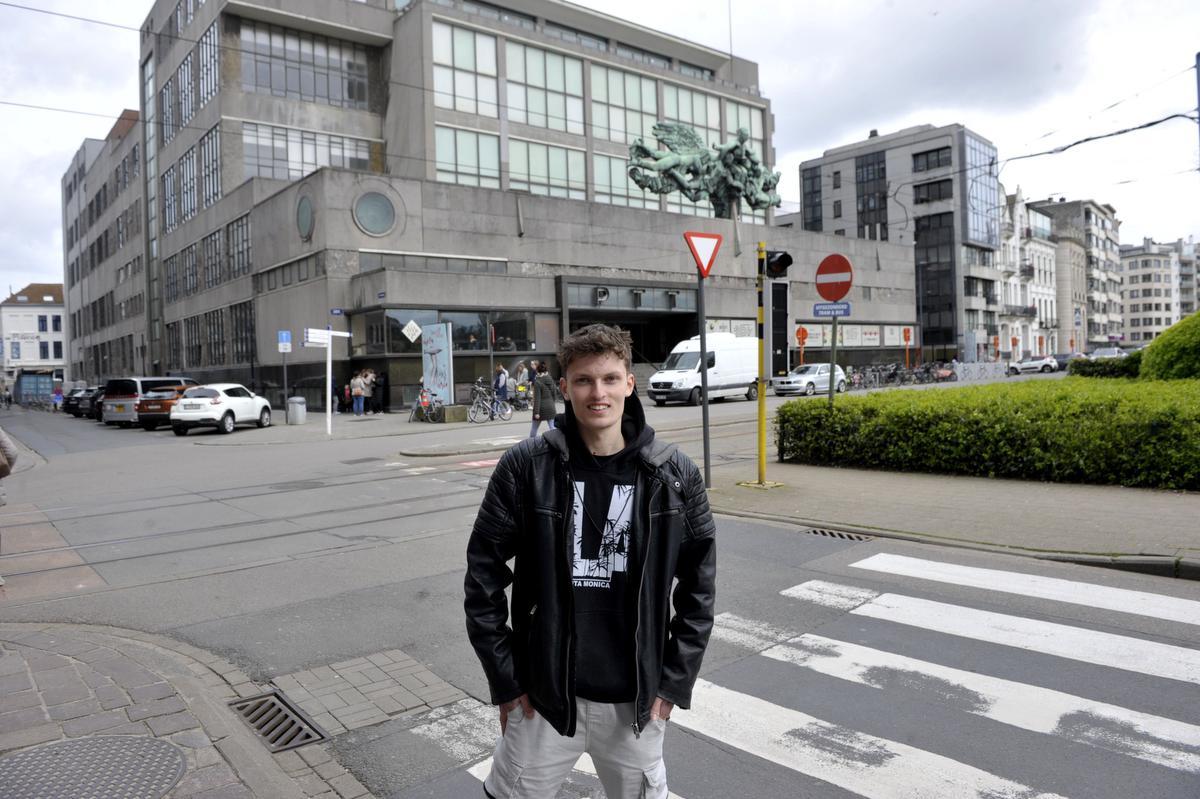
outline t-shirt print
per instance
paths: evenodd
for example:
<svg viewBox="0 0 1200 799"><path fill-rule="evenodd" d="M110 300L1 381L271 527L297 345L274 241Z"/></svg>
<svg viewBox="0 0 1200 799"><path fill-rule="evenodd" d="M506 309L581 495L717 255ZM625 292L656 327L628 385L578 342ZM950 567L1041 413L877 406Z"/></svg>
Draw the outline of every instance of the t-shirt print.
<svg viewBox="0 0 1200 799"><path fill-rule="evenodd" d="M610 501L604 512L603 530L592 530L601 517L599 503L586 497L586 486L584 482L574 482L574 540L573 583L575 588L610 588L614 575L626 572L632 511L633 485L614 484ZM590 519L594 522L590 525L585 522Z"/></svg>

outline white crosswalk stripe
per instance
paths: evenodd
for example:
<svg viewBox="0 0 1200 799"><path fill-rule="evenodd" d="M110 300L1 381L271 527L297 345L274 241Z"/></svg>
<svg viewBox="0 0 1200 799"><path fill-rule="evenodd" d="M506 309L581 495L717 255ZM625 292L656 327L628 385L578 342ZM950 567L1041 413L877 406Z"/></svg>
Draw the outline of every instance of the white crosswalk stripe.
<svg viewBox="0 0 1200 799"><path fill-rule="evenodd" d="M1007 797L1014 799L1052 799L1057 794L1039 793L1025 786L943 756L880 737L869 735L700 679L694 688L692 710L673 713L672 722L771 762L833 784L866 797Z"/></svg>
<svg viewBox="0 0 1200 799"><path fill-rule="evenodd" d="M879 553L849 565L855 568L992 591L1007 593L1196 625L1200 625L1200 601L1096 584L1001 570L973 567L886 553Z"/></svg>

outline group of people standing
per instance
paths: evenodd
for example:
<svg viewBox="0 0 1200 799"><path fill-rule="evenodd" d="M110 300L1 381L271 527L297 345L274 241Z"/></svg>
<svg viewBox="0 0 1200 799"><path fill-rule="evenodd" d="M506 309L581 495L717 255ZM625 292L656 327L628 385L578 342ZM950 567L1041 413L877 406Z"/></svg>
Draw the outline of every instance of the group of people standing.
<svg viewBox="0 0 1200 799"><path fill-rule="evenodd" d="M362 416L366 414L376 414L382 412L383 379L372 369L365 369L354 373L350 383L345 386L346 405L352 409L355 416Z"/></svg>
<svg viewBox="0 0 1200 799"><path fill-rule="evenodd" d="M524 386L532 406L532 420L530 437L537 437L541 422L546 421L548 429L554 429L557 410L556 404L560 395L559 388L550 374L546 363L533 358L528 366L524 361L520 361L511 375L503 365L497 365L493 376L492 387L496 403L509 400L520 386Z"/></svg>

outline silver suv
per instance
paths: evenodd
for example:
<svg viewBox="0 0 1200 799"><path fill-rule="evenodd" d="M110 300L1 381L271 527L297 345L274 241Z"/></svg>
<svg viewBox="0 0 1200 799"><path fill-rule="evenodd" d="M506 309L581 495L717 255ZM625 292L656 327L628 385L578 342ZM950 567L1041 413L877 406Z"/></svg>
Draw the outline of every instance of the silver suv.
<svg viewBox="0 0 1200 799"><path fill-rule="evenodd" d="M186 377L130 377L110 379L106 384L103 402L103 420L106 425L118 425L123 428L129 428L138 422L136 407L138 401L148 392L180 385L193 386L199 384L194 379Z"/></svg>

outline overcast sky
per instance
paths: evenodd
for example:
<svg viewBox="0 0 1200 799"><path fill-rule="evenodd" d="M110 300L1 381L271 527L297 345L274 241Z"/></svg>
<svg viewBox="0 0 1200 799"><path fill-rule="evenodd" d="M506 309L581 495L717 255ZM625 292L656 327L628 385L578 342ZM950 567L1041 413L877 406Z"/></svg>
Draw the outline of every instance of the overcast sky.
<svg viewBox="0 0 1200 799"><path fill-rule="evenodd" d="M1182 112L1194 115L1197 102L1195 55L1200 45L1200 3L1190 0L1115 1L850 0L834 3L734 0L733 52L759 63L762 91L773 103L776 125L774 141L786 211L799 208L798 163L829 148L863 139L872 128L883 134L911 125L962 123L997 144L1002 164L1001 180L1011 194L1019 184L1026 198L1091 198L1117 208L1123 243L1200 236L1200 139L1195 122L1177 120L1057 155L1003 164L1004 160ZM137 108L138 28L152 5L138 0L17 0L26 5L130 26L136 30L120 30L0 5L0 101L44 105L104 115L88 116L0 105L0 166L6 185L0 196L0 288L62 280L60 178L84 137L104 138L122 107ZM582 5L722 50L730 45L728 0L582 0Z"/></svg>

